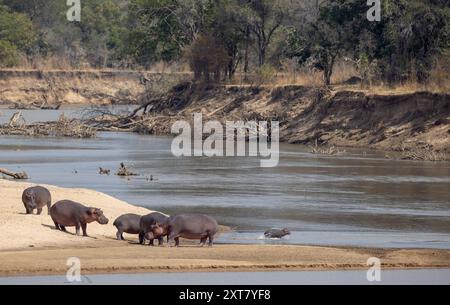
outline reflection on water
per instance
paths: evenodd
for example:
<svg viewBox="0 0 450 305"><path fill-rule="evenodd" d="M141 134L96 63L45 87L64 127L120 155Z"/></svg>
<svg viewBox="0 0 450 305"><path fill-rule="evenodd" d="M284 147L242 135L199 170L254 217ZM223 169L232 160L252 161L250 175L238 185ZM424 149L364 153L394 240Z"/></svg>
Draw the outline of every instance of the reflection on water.
<svg viewBox="0 0 450 305"><path fill-rule="evenodd" d="M396 237L400 243L403 237L396 233L443 233L443 235L417 237L421 241L437 238L444 243L449 242L450 228L450 163L434 163L385 160L375 153L350 153L340 157L324 157L311 155L307 148L295 145L281 145L280 165L276 168L260 168L258 158L174 158L170 152L171 138L121 133L101 133L98 138L89 140L7 137L0 138L0 165L17 171L26 170L34 182L52 184L67 187L82 187L96 189L132 203L172 214L183 212L207 213L216 216L220 222L236 228L240 231L261 231L273 227L285 227L297 232L328 232L319 238L322 244L340 239L331 232L351 232L354 237L343 237L339 240L354 239L360 232L383 232L391 245ZM98 176L98 167L109 168L114 172L122 160L142 175L128 180L114 176ZM301 238L291 238L291 242L304 242ZM156 181L148 181L151 174ZM363 238L356 238L364 245Z"/></svg>
<svg viewBox="0 0 450 305"><path fill-rule="evenodd" d="M4 124L9 122L14 113L20 111L27 124L30 124L38 122L52 121L56 121L62 114L69 118L81 118L85 115L88 115L89 111L95 109L101 109L110 111L113 113L119 113L130 110L135 108L137 106L129 105L113 105L92 107L84 108L77 106L63 106L57 110L26 110L28 109L20 110L14 109L0 108L0 124Z"/></svg>

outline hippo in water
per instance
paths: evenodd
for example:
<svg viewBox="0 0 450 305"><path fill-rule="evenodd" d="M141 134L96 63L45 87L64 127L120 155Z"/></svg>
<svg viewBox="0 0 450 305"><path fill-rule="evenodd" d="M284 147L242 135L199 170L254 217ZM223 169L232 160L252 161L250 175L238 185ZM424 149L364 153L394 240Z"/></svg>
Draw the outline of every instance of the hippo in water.
<svg viewBox="0 0 450 305"><path fill-rule="evenodd" d="M140 215L132 214L124 214L116 219L113 224L117 229L118 230L116 234L117 240L124 240L123 235L124 232L130 234L139 234L140 232L140 223L141 217Z"/></svg>
<svg viewBox="0 0 450 305"><path fill-rule="evenodd" d="M26 214L33 214L33 210L37 208L37 215L40 215L44 206L47 206L48 212L50 214L51 200L51 195L48 189L40 186L36 186L28 188L23 192L22 196L22 200L26 210Z"/></svg>
<svg viewBox="0 0 450 305"><path fill-rule="evenodd" d="M108 220L100 209L91 207L87 207L79 203L67 200L63 200L56 203L51 207L50 212L51 217L55 225L56 229L66 232L66 226L76 226L76 234L80 236L80 227L83 231L83 236L88 236L86 231L87 227L87 224L96 221L99 223L104 225L108 223Z"/></svg>
<svg viewBox="0 0 450 305"><path fill-rule="evenodd" d="M265 237L268 238L275 238L279 239L287 235L290 235L291 233L288 229L284 228L285 229L273 229L267 230L264 234Z"/></svg>
<svg viewBox="0 0 450 305"><path fill-rule="evenodd" d="M149 245L154 246L154 239L158 239L160 247L163 243L163 237L167 235L167 227L168 229L167 222L169 217L161 213L155 212L141 217L140 224L139 240L141 244L144 244L146 239L150 241Z"/></svg>
<svg viewBox="0 0 450 305"><path fill-rule="evenodd" d="M214 237L218 230L218 224L216 220L210 216L198 214L181 214L179 215L171 216L168 221L168 230L169 236L168 240L169 246L174 240L176 246L179 246L179 238L194 239L199 239L202 246L206 243L207 239L209 240L208 242L209 246L212 246Z"/></svg>

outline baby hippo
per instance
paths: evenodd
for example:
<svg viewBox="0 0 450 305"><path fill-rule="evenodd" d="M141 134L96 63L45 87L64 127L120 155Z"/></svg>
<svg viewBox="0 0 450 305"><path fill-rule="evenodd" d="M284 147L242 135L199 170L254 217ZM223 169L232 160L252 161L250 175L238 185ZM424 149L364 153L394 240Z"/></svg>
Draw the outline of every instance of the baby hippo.
<svg viewBox="0 0 450 305"><path fill-rule="evenodd" d="M150 241L149 245L154 246L154 239L158 239L160 247L163 243L163 237L168 235L167 231L168 225L167 227L167 222L169 218L166 215L156 212L141 217L140 225L139 240L141 244L144 244L146 239Z"/></svg>
<svg viewBox="0 0 450 305"><path fill-rule="evenodd" d="M285 228L280 230L278 229L273 229L267 230L264 234L265 237L268 238L277 238L279 239L287 235L289 235L292 233L287 229Z"/></svg>
<svg viewBox="0 0 450 305"><path fill-rule="evenodd" d="M108 219L103 214L102 210L95 208L85 206L79 203L67 200L63 200L56 203L51 207L50 212L51 217L55 225L56 229L60 230L65 232L67 226L76 226L76 234L80 236L80 227L83 231L83 236L87 236L87 224L96 221L99 223L104 225L108 223Z"/></svg>
<svg viewBox="0 0 450 305"><path fill-rule="evenodd" d="M23 192L22 196L22 200L26 210L26 214L33 214L33 210L37 208L37 215L40 215L44 206L47 206L48 212L50 214L51 200L51 195L48 189L40 186L36 186L28 188Z"/></svg>
<svg viewBox="0 0 450 305"><path fill-rule="evenodd" d="M179 238L194 239L200 239L200 245L203 246L209 238L208 246L212 246L214 237L218 230L218 224L216 220L210 216L197 214L182 214L178 215L172 216L168 219L169 245L175 240L176 246L179 246Z"/></svg>
<svg viewBox="0 0 450 305"><path fill-rule="evenodd" d="M141 217L140 215L132 214L124 214L116 219L113 224L117 229L118 230L116 234L117 240L124 240L123 234L124 232L130 234L139 234L140 232L140 223Z"/></svg>

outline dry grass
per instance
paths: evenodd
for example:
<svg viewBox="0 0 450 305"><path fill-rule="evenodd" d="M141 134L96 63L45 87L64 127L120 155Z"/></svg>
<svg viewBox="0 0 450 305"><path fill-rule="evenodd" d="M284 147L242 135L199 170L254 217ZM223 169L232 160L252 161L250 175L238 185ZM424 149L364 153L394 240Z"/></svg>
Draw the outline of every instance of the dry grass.
<svg viewBox="0 0 450 305"><path fill-rule="evenodd" d="M335 146L319 145L317 141L317 139L315 143L315 144L310 146L310 151L312 154L323 155L328 155L330 156L344 154L345 152L345 150L341 150Z"/></svg>
<svg viewBox="0 0 450 305"><path fill-rule="evenodd" d="M424 161L436 162L443 161L448 161L449 157L446 153L434 151L435 150L425 149L414 149L416 150L403 151L401 154L401 160Z"/></svg>

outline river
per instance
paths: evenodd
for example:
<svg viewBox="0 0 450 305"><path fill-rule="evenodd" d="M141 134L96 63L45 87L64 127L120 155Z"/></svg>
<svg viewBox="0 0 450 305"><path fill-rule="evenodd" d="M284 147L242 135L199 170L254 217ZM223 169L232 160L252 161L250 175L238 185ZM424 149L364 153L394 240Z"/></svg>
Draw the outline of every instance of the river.
<svg viewBox="0 0 450 305"><path fill-rule="evenodd" d="M80 282L69 283L65 276L8 277L0 278L0 285L119 285L205 285L311 285L432 285L450 285L450 269L431 270L381 270L381 282L368 282L366 270L348 271L304 271L298 272L294 271L288 272L225 272L187 273L158 273L136 274L104 274L83 276Z"/></svg>
<svg viewBox="0 0 450 305"><path fill-rule="evenodd" d="M0 166L15 171L26 170L32 182L50 184L66 187L76 187L95 189L131 203L172 214L186 212L210 214L218 219L220 223L234 227L236 232L222 235L217 242L248 243L274 243L359 246L405 248L441 248L450 249L450 163L416 162L385 159L382 152L351 150L340 156L319 156L310 153L306 146L282 144L280 148L280 162L277 168L260 168L259 159L246 157L237 158L176 158L170 152L171 138L124 133L99 133L96 139L0 137ZM64 109L57 111L24 111L27 121L56 119L62 112L69 116L80 115L79 109ZM122 161L141 175L125 179L114 175L102 176L98 174L98 167L111 169L114 174ZM292 236L279 241L262 239L262 231L274 227L292 229ZM13 111L3 109L0 123L10 116Z"/></svg>

